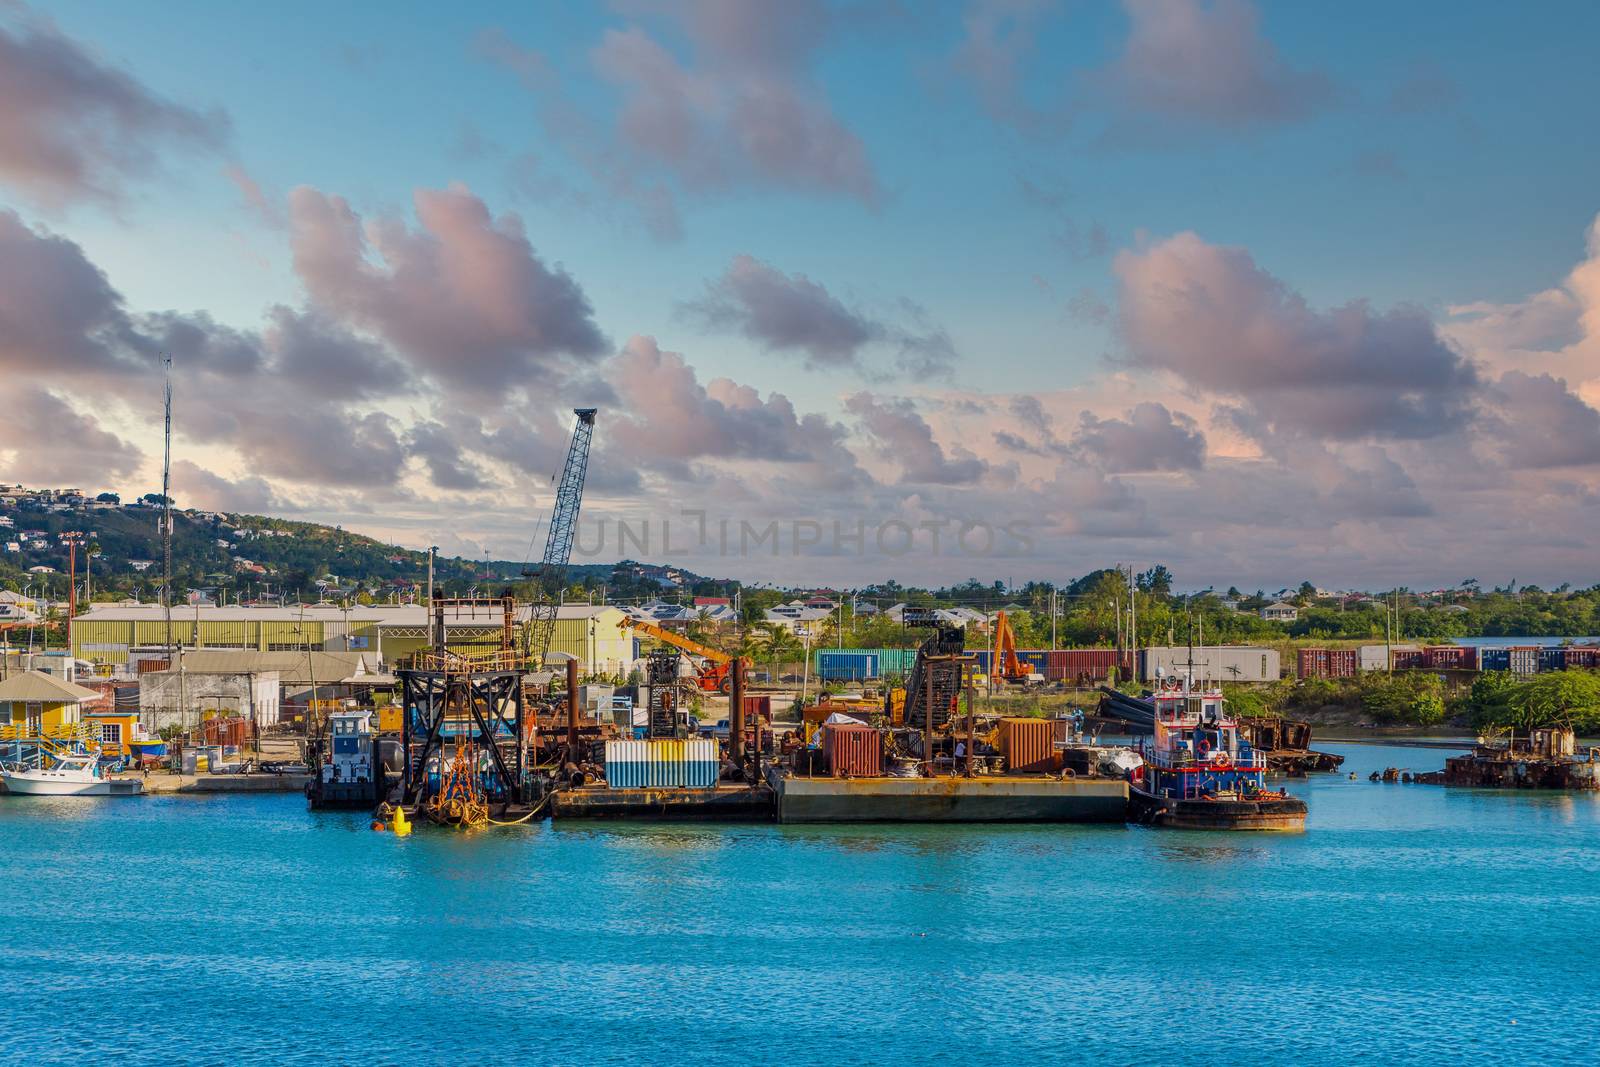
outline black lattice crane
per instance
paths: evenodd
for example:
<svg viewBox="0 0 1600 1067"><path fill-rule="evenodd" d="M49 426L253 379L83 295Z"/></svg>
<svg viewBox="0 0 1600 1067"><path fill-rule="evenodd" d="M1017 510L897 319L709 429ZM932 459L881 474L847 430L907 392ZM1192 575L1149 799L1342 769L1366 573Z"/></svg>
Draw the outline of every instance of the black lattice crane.
<svg viewBox="0 0 1600 1067"><path fill-rule="evenodd" d="M541 668L552 640L561 595L575 537L596 413L596 408L573 409L577 419L555 497L544 555L540 566L530 574L537 576L542 595L532 606L524 650L533 669Z"/></svg>

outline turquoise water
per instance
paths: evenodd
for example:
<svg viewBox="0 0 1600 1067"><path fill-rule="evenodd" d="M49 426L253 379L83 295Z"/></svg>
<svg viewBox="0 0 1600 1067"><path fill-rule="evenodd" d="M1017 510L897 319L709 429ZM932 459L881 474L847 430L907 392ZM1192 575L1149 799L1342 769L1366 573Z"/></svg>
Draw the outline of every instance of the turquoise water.
<svg viewBox="0 0 1600 1067"><path fill-rule="evenodd" d="M1311 800L1311 829L1297 836L1194 834L1127 828L1016 828L536 825L469 836L421 831L406 840L370 832L360 815L309 815L297 796L75 801L0 797L0 874L9 890L0 920L8 989L0 1055L5 1062L448 1063L674 1064L1107 1063L1590 1062L1600 1018L1600 971L1591 934L1600 903L1600 798L1369 784L1373 767L1438 768L1444 751L1344 745L1358 782L1326 776L1298 786Z"/></svg>

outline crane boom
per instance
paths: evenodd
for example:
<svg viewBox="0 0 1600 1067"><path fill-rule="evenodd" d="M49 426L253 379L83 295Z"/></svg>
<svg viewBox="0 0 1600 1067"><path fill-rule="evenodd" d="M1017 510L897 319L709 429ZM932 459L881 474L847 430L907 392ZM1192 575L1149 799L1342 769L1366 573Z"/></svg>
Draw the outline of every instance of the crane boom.
<svg viewBox="0 0 1600 1067"><path fill-rule="evenodd" d="M733 656L700 643L650 622L629 617L623 620L623 624L674 647L719 664L732 663Z"/></svg>
<svg viewBox="0 0 1600 1067"><path fill-rule="evenodd" d="M576 530L597 408L573 409L577 419L556 493L544 555L536 574L544 597L533 605L527 630L525 650L531 666L536 669L542 666L551 642Z"/></svg>

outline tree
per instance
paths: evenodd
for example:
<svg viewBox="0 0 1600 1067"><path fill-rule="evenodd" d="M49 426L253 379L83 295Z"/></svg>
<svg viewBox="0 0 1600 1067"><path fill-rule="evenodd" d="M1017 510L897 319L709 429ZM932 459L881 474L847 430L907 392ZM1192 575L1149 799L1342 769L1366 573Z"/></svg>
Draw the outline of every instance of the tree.
<svg viewBox="0 0 1600 1067"><path fill-rule="evenodd" d="M1140 590L1156 596L1166 596L1170 594L1173 577L1170 571L1165 565L1157 564L1137 577L1137 586Z"/></svg>

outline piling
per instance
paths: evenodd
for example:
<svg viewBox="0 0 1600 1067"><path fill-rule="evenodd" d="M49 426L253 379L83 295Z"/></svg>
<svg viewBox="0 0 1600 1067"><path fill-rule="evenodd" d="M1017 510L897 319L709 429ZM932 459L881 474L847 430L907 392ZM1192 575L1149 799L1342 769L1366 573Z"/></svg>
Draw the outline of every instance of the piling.
<svg viewBox="0 0 1600 1067"><path fill-rule="evenodd" d="M735 656L732 665L729 722L729 756L741 772L744 768L744 696L745 686L744 661L742 656ZM759 715L758 713L757 740L759 745Z"/></svg>

